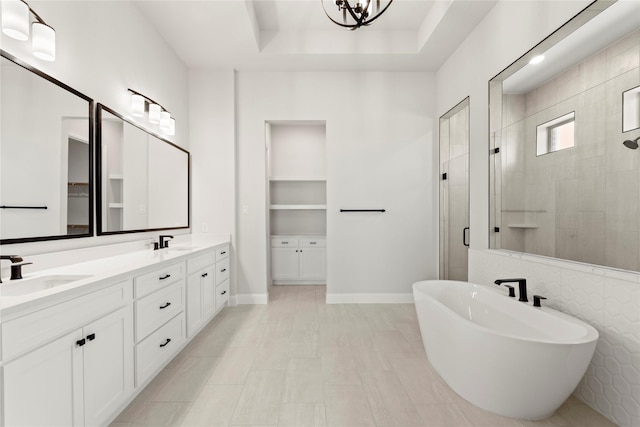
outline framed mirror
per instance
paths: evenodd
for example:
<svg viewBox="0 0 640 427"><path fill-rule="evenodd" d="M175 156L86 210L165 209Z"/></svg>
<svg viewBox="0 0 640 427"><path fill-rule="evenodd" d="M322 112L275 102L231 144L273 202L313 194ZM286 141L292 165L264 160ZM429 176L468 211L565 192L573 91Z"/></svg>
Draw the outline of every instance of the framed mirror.
<svg viewBox="0 0 640 427"><path fill-rule="evenodd" d="M639 25L640 2L614 2L598 0L520 58L490 81L490 160L491 202L490 247L640 272L640 151L622 143L640 137L640 129L623 134L624 111L622 94L640 85L640 29Z"/></svg>
<svg viewBox="0 0 640 427"><path fill-rule="evenodd" d="M97 138L97 186L98 190L97 207L98 235L189 228L189 189L190 181L189 162L189 152L127 120L117 113L98 103L96 120Z"/></svg>
<svg viewBox="0 0 640 427"><path fill-rule="evenodd" d="M0 134L0 244L20 243L91 236L93 232L93 169L92 165L93 141L92 99L42 72L22 62L8 53L1 51L0 66L1 101L0 118L2 124Z"/></svg>

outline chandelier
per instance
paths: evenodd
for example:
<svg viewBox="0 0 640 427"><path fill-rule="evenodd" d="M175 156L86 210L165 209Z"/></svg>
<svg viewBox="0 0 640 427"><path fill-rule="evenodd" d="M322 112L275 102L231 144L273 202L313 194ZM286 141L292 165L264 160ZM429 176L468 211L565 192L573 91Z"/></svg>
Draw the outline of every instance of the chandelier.
<svg viewBox="0 0 640 427"><path fill-rule="evenodd" d="M338 12L342 12L342 23L332 17L326 9L324 5L324 0L321 0L325 13L330 20L339 26L355 30L363 26L368 26L385 12L391 4L393 0L388 0L385 6L381 9L381 0L351 0L352 2L357 1L354 5L350 4L348 0L335 0L335 4L338 8ZM375 14L374 11L374 1L375 3Z"/></svg>

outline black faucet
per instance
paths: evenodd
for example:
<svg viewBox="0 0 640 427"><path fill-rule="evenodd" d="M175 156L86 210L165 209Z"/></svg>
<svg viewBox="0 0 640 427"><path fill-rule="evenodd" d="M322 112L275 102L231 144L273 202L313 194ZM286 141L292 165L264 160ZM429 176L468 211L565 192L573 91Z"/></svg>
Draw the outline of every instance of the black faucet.
<svg viewBox="0 0 640 427"><path fill-rule="evenodd" d="M30 262L26 263L22 262L23 258L17 255L0 255L0 260L10 260L12 264L11 267L11 276L10 280L15 280L22 279L22 273L21 269L23 265L28 265L33 264ZM0 284L2 282L0 276Z"/></svg>
<svg viewBox="0 0 640 427"><path fill-rule="evenodd" d="M171 235L160 235L159 238L159 247L160 249L169 247L169 243L168 243L167 239L172 239L175 237Z"/></svg>
<svg viewBox="0 0 640 427"><path fill-rule="evenodd" d="M522 278L518 278L514 279L501 279L495 280L495 284L499 285L503 283L517 282L519 287L519 301L524 302L528 302L526 286L526 279Z"/></svg>

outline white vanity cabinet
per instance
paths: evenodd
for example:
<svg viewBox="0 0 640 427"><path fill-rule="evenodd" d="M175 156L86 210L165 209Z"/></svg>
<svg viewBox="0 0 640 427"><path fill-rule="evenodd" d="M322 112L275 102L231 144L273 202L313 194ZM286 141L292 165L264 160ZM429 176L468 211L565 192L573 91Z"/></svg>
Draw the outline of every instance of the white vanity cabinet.
<svg viewBox="0 0 640 427"><path fill-rule="evenodd" d="M326 281L326 239L322 236L272 236L271 241L271 272L274 283L279 284L295 283L299 284L312 283L321 284Z"/></svg>
<svg viewBox="0 0 640 427"><path fill-rule="evenodd" d="M133 391L133 329L131 305L131 283L127 281L2 323L3 357L3 402L5 426L62 426L103 425L125 403Z"/></svg>
<svg viewBox="0 0 640 427"><path fill-rule="evenodd" d="M215 295L215 252L212 251L193 258L187 261L187 269L189 273L187 281L187 335L191 337L196 334L216 310Z"/></svg>

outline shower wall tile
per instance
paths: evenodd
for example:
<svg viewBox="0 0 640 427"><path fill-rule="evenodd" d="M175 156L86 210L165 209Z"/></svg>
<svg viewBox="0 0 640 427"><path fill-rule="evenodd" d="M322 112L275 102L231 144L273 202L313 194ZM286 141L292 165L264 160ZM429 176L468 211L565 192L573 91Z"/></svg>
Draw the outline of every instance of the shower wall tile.
<svg viewBox="0 0 640 427"><path fill-rule="evenodd" d="M582 319L596 328L600 335L593 359L574 395L622 427L640 426L640 274L613 270L584 264L567 262L501 251L471 249L469 253L469 281L489 285L498 277L527 277L530 291L546 296L545 305Z"/></svg>
<svg viewBox="0 0 640 427"><path fill-rule="evenodd" d="M607 226L605 246L606 264L616 268L638 271L640 270L640 264L637 263L639 250L638 243L640 236L640 232L631 232L626 230L620 231L612 231L610 228L610 222L607 216Z"/></svg>
<svg viewBox="0 0 640 427"><path fill-rule="evenodd" d="M570 98L583 91L582 80L581 82L580 75L581 72L579 64L560 74L556 79L557 81L556 91L557 89L557 99L560 101Z"/></svg>
<svg viewBox="0 0 640 427"><path fill-rule="evenodd" d="M606 240L606 224L604 212L581 212L579 215L578 230L578 255L577 259L583 262L599 265L603 265L606 263L605 252L605 245L601 244Z"/></svg>
<svg viewBox="0 0 640 427"><path fill-rule="evenodd" d="M607 79L607 51L604 49L588 58L580 64L581 76L581 84L585 91L600 84Z"/></svg>

